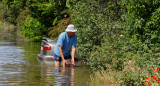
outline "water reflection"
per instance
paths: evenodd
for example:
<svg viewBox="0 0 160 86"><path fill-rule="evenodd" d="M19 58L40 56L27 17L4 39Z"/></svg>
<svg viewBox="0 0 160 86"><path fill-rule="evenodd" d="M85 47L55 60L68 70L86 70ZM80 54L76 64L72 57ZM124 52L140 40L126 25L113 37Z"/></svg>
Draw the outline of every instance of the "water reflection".
<svg viewBox="0 0 160 86"><path fill-rule="evenodd" d="M41 86L45 86L52 85L54 79L53 72L53 68L54 70L53 66L53 62L49 61L48 62L46 61L40 61L41 68L40 72L41 70L41 75L40 84Z"/></svg>
<svg viewBox="0 0 160 86"><path fill-rule="evenodd" d="M54 73L55 77L54 86L75 86L75 82L74 75L75 74L74 71L75 73L74 69L75 71L74 67L68 67L64 68L54 68Z"/></svg>
<svg viewBox="0 0 160 86"><path fill-rule="evenodd" d="M75 73L75 68L73 67L59 68L55 68L54 66L54 62L52 61L42 61L40 62L41 64L41 85L44 86L52 85L53 86L75 86L75 75L74 77Z"/></svg>

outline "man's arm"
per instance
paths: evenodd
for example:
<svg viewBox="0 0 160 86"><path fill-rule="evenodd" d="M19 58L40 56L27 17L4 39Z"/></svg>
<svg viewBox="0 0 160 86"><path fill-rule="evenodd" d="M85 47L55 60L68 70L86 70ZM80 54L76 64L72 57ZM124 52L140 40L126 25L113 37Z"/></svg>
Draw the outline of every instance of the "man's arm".
<svg viewBox="0 0 160 86"><path fill-rule="evenodd" d="M65 67L65 66L66 60L65 62L64 56L62 50L62 46L58 46L59 48L59 52L63 63L63 67Z"/></svg>
<svg viewBox="0 0 160 86"><path fill-rule="evenodd" d="M71 56L72 56L71 60L71 64L75 65L75 61L74 61L76 49L77 48L73 46L72 49L72 51Z"/></svg>

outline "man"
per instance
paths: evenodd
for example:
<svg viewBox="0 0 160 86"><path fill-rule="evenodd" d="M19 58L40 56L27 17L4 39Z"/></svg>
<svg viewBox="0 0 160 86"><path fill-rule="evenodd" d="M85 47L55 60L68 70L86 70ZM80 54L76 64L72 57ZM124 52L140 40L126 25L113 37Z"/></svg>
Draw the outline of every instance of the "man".
<svg viewBox="0 0 160 86"><path fill-rule="evenodd" d="M59 35L58 40L54 49L54 54L55 52L54 57L55 63L55 67L59 67L62 60L63 66L64 68L66 64L70 64L75 65L75 61L74 61L76 49L77 39L77 35L76 37L75 32L78 30L76 29L75 28L73 24L69 24L71 25L68 25L65 31L66 32L63 32ZM70 52L71 50L72 47L72 52Z"/></svg>

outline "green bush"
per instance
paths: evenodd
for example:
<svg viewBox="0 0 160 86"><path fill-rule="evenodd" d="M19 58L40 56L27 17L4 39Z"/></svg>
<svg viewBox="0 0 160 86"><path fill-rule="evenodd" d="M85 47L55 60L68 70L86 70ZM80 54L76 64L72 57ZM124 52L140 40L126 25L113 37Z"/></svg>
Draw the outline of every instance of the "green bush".
<svg viewBox="0 0 160 86"><path fill-rule="evenodd" d="M120 33L114 34L115 33L110 34L106 34L106 35L104 38L104 43L102 43L102 46L98 46L94 47L92 52L91 52L89 57L87 60L87 64L96 70L100 69L115 70L117 71L115 76L118 82L119 80L122 85L144 85L145 76L152 75L154 67L158 67L160 65L159 62L159 58L160 52L157 52L158 49L159 51L159 44L157 44L149 48L148 48L147 44L143 43L137 39L130 38L123 34L125 33L118 31Z"/></svg>
<svg viewBox="0 0 160 86"><path fill-rule="evenodd" d="M160 30L159 27L160 19L159 21L160 17L159 15L160 9L159 11L160 7L160 1L158 0L143 0L139 1L135 0L124 0L123 4L125 4L122 6L125 6L127 10L127 13L125 13L126 18L125 19L126 25L125 25L127 30L128 30L129 35L131 36L135 36L143 42L147 43L149 45L151 43L153 44L158 43L160 42L159 31Z"/></svg>
<svg viewBox="0 0 160 86"><path fill-rule="evenodd" d="M34 18L38 19L39 21L40 22L46 26L47 27L51 27L54 21L59 20L60 20L63 15L64 14L61 14L62 11L66 9L65 6L65 1L67 0L57 0L59 1L53 0L47 0L49 1L43 0L38 1L40 0L34 0L31 2L32 1L28 1L26 2L28 9L29 7L30 13L30 15Z"/></svg>
<svg viewBox="0 0 160 86"><path fill-rule="evenodd" d="M113 19L114 21L119 17L115 17L118 15L114 15L112 14L116 14L116 12L112 10L112 12L107 9L113 8L117 6L118 8L118 5L113 5L112 7L111 3L105 2L104 4L103 0L101 1L92 0L92 2L83 0L85 1L77 1L77 3L73 5L73 6L69 8L71 16L72 16L72 20L78 30L77 34L78 36L78 43L79 47L81 47L78 51L79 55L83 58L87 58L90 54L91 51L94 46L101 46L101 42L103 41L103 37L108 31L106 30L110 28L108 27L112 27L115 23L111 22ZM108 15L113 15L111 16L113 17L105 16Z"/></svg>
<svg viewBox="0 0 160 86"><path fill-rule="evenodd" d="M50 38L54 39L58 38L59 34L62 32L64 32L68 25L71 24L71 18L65 18L57 21L58 24L56 26L49 28L51 29L48 34L50 37Z"/></svg>
<svg viewBox="0 0 160 86"><path fill-rule="evenodd" d="M66 0L57 0L59 1L53 0L19 0L21 1L13 0L2 0L0 4L0 12L1 10L0 16L1 20L18 26L20 28L21 28L23 34L30 39L35 41L40 40L43 36L47 36L48 34L48 30L52 30L47 28L53 27L56 27L57 24L59 20L60 20L65 16L63 15L67 13L62 11L66 10ZM26 26L29 25L31 26ZM33 29L28 29L31 28ZM55 34L54 32L53 34ZM40 29L37 29L38 28Z"/></svg>
<svg viewBox="0 0 160 86"><path fill-rule="evenodd" d="M1 20L7 22L12 23L10 24L16 25L17 23L17 21L16 20L20 12L23 10L24 6L23 1L16 1L8 0L4 0L0 2L1 4L0 8L1 10L1 14L0 12L1 16Z"/></svg>
<svg viewBox="0 0 160 86"><path fill-rule="evenodd" d="M38 40L42 39L42 37L46 37L48 32L48 29L44 26L46 25L41 24L37 19L31 17L27 17L29 18L26 18L24 25L20 27L21 31L24 36L29 38L30 39L32 40L30 41L40 41Z"/></svg>

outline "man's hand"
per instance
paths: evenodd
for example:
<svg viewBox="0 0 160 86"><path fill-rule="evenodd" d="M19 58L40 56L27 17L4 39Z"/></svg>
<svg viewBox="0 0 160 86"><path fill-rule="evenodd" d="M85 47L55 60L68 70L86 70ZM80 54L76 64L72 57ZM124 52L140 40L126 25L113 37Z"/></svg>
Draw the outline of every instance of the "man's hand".
<svg viewBox="0 0 160 86"><path fill-rule="evenodd" d="M73 58L71 61L72 66L73 65L75 65L75 62Z"/></svg>

